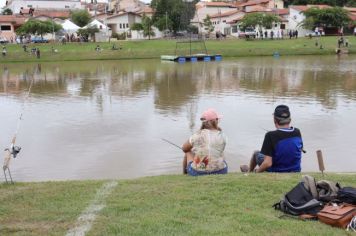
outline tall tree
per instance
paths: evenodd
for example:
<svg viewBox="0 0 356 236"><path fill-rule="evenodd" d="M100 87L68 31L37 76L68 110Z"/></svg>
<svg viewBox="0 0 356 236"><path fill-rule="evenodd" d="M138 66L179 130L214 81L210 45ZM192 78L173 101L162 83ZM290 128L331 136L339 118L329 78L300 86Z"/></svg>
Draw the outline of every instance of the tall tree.
<svg viewBox="0 0 356 236"><path fill-rule="evenodd" d="M143 33L145 37L149 36L148 37L150 41L151 36L155 36L155 34L152 28L153 24L153 20L151 18L144 15L142 18Z"/></svg>
<svg viewBox="0 0 356 236"><path fill-rule="evenodd" d="M166 20L170 23L169 27L172 31L176 32L180 30L185 30L190 23L190 21L193 17L195 12L195 4L199 0L194 0L191 2L180 0L152 0L151 7L155 9L155 13L153 17L153 21L154 21L157 27L162 29L163 25L165 28Z"/></svg>
<svg viewBox="0 0 356 236"><path fill-rule="evenodd" d="M210 34L214 29L214 27L211 21L211 19L209 15L207 15L206 18L203 19L204 31L205 29L208 33L210 36Z"/></svg>
<svg viewBox="0 0 356 236"><path fill-rule="evenodd" d="M260 27L271 28L273 23L281 22L280 21L280 20L277 16L272 14L256 13L252 13L250 14L246 14L243 18L240 23L241 28L244 29L247 27L250 27L255 28L258 26Z"/></svg>
<svg viewBox="0 0 356 236"><path fill-rule="evenodd" d="M319 9L317 8L311 8L304 12L306 19L301 23L305 28L310 29L321 26L322 27L336 27L340 28L349 24L351 21L346 10L340 7L334 7L332 8Z"/></svg>
<svg viewBox="0 0 356 236"><path fill-rule="evenodd" d="M85 26L86 25L91 21L91 17L87 10L76 10L71 12L71 20L76 24L81 27Z"/></svg>
<svg viewBox="0 0 356 236"><path fill-rule="evenodd" d="M41 35L39 36L43 37L43 35L48 33L57 32L61 29L62 29L62 26L50 20L42 21L35 19L30 19L24 24L16 30L17 34L28 34Z"/></svg>
<svg viewBox="0 0 356 236"><path fill-rule="evenodd" d="M86 28L80 29L78 29L77 34L82 36L87 39L89 38L89 35L93 40L95 43L95 33L99 32L99 30L97 26L95 25L91 26L90 26Z"/></svg>
<svg viewBox="0 0 356 236"><path fill-rule="evenodd" d="M290 5L306 5L310 4L312 5L325 4L331 6L337 6L344 7L342 6L355 7L356 5L356 1L354 0L284 0L285 7L287 7Z"/></svg>

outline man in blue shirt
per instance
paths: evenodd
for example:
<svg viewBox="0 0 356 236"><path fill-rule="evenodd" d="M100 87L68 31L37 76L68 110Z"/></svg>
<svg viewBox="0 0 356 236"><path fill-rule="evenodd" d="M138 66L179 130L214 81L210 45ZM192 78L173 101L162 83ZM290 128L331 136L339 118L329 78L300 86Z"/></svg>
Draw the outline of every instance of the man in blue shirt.
<svg viewBox="0 0 356 236"><path fill-rule="evenodd" d="M275 108L275 110L273 114L276 130L267 132L264 139L261 151L255 151L252 156L250 163L249 170L251 172L262 172L266 171L271 172L301 172L301 160L303 147L303 143L300 130L291 126L290 127L291 117L289 107L285 105L280 105ZM255 169L258 164L259 168Z"/></svg>

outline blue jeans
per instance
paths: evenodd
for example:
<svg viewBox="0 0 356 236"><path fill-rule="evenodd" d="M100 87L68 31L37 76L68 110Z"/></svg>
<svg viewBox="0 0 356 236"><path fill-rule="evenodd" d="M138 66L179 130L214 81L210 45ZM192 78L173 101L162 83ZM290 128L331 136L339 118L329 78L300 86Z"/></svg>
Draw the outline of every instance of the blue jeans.
<svg viewBox="0 0 356 236"><path fill-rule="evenodd" d="M192 176L208 175L213 174L227 174L228 172L228 167L226 162L224 160L226 167L220 170L212 171L201 171L195 170L192 166L193 161L192 163L192 161L188 163L187 168L187 174L191 175Z"/></svg>
<svg viewBox="0 0 356 236"><path fill-rule="evenodd" d="M260 152L255 152L254 155L255 160L258 166L259 166L263 163L265 155Z"/></svg>

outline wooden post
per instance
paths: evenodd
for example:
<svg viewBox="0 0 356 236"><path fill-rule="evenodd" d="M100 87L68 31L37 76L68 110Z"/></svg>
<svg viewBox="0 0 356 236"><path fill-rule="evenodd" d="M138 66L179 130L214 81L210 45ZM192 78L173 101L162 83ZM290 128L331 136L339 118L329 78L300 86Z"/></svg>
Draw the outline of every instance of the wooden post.
<svg viewBox="0 0 356 236"><path fill-rule="evenodd" d="M323 171L324 173L325 168L323 160L323 156L321 150L317 150L316 152L318 161L319 169L322 173L323 178L324 176Z"/></svg>

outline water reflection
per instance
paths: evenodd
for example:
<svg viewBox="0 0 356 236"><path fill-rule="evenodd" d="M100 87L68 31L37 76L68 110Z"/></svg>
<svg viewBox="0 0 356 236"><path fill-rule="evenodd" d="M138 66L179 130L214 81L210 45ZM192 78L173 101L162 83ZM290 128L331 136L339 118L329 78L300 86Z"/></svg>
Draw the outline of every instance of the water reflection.
<svg viewBox="0 0 356 236"><path fill-rule="evenodd" d="M179 173L181 156L179 151L162 143L160 137L169 138L180 144L199 126L199 113L206 108L212 106L223 112L225 116L222 125L230 140L227 151L231 169L237 171L238 165L248 160L251 151L260 147L265 129L273 129L270 115L275 104L288 103L292 109L294 124L301 129L310 153L303 163L304 170L316 170L316 163L312 161L315 149L322 148L330 155L328 169L335 171L355 171L356 160L338 161L341 152L347 159L356 154L350 143L356 128L351 126L347 132L341 133L342 126L351 123L356 112L356 56L342 58L330 57L249 58L205 63L188 63L184 64L164 63L155 60L133 61L100 61L29 64L7 64L1 66L0 101L2 111L0 128L3 134L0 138L1 147L7 145L13 134L24 97L32 79L34 81L30 100L26 106L25 119L19 135L19 141L23 147L22 157L13 164L14 172L20 180L33 180L99 178L123 178L166 173ZM41 168L34 163L41 161ZM71 163L70 167L65 163L65 159Z"/></svg>

